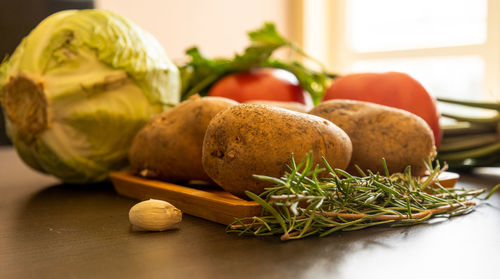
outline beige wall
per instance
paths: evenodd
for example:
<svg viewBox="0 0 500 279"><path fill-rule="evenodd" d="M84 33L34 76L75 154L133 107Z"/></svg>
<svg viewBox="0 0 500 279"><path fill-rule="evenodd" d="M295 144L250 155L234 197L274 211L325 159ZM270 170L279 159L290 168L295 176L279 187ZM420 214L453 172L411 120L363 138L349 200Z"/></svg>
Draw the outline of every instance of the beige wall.
<svg viewBox="0 0 500 279"><path fill-rule="evenodd" d="M184 50L191 46L196 45L206 54L212 56L231 56L235 52L240 52L248 43L246 31L257 28L267 21L272 21L276 24L279 31L287 37L293 39L297 38L298 31L293 27L297 20L292 18L297 5L292 6L299 1L274 0L131 0L96 0L96 7L114 11L131 19L154 35L164 47L169 57L175 61L181 61L184 56Z"/></svg>

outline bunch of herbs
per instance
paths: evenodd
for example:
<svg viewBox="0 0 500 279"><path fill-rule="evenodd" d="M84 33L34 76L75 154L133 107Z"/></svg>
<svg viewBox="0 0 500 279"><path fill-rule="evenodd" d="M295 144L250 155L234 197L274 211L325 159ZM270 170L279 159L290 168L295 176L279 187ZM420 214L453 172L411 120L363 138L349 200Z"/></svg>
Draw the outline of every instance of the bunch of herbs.
<svg viewBox="0 0 500 279"><path fill-rule="evenodd" d="M360 175L355 176L339 169L334 169L323 158L324 168L313 166L313 156L311 152L297 165L292 155L289 170L282 178L255 175L256 179L267 181L275 185L259 195L246 191L247 195L262 206L262 215L253 217L238 219L226 228L228 232L254 236L281 235L282 240L300 239L312 235L326 236L338 231L353 231L379 225L404 226L419 224L431 218L440 216L451 217L470 213L476 203L473 199L484 193L486 189L470 190L458 188L445 188L438 181L439 174L445 170L436 161L431 168L431 162L427 163L429 174L426 178L412 177L410 166L402 173L389 174L384 160L385 171L383 175L370 172L366 173L358 168ZM489 198L493 192L499 188L500 184L492 189L485 199ZM327 171L327 177L320 175Z"/></svg>

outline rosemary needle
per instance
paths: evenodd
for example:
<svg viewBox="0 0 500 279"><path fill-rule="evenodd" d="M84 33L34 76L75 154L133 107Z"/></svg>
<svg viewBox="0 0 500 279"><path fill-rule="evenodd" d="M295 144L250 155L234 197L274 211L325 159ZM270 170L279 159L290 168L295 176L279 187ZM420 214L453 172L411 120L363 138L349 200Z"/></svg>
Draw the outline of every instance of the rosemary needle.
<svg viewBox="0 0 500 279"><path fill-rule="evenodd" d="M227 227L227 232L254 236L280 235L282 240L300 239L312 235L326 236L337 231L351 231L386 224L397 227L419 224L435 216L457 216L469 213L475 204L473 200L486 190L447 189L438 184L439 173L443 171L437 162L435 167L427 166L430 171L429 179L422 181L417 177L412 177L410 167L403 173L389 174L387 170L383 175L360 171L360 176L355 176L344 171L332 168L323 158L324 169L312 164L312 151L297 165L292 153L290 170L283 177L278 178L256 175L255 178L273 183L274 187L267 188L260 196L250 192L245 193L263 207L262 216L249 217L237 219ZM484 199L489 198L500 186L496 185ZM386 171L385 160L381 160Z"/></svg>

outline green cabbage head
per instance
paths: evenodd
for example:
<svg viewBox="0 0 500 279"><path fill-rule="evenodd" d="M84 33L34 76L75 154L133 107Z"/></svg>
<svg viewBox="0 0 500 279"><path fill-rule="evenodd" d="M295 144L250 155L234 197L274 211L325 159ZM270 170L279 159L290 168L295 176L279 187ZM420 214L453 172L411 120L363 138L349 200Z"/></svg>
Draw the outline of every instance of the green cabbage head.
<svg viewBox="0 0 500 279"><path fill-rule="evenodd" d="M179 72L175 65L169 60L160 44L149 34L130 21L109 11L99 10L70 10L53 14L41 22L20 44L11 57L0 65L0 98L5 115L7 134L12 140L18 153L25 163L36 170L53 175L68 183L86 183L106 180L110 171L123 169L128 165L127 155L131 142L137 131L154 116L179 102L180 86Z"/></svg>

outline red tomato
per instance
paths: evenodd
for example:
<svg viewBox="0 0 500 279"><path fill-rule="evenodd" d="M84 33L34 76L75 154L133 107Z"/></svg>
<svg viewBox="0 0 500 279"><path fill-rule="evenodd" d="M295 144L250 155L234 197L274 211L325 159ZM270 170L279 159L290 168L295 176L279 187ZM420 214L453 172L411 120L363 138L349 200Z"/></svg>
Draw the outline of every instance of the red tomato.
<svg viewBox="0 0 500 279"><path fill-rule="evenodd" d="M230 74L217 81L211 88L208 93L209 96L216 96L229 98L242 103L253 100L266 100L286 102L298 102L310 107L312 106L312 99L309 93L301 88L296 77L291 73L283 69L267 68L260 68L250 72Z"/></svg>
<svg viewBox="0 0 500 279"><path fill-rule="evenodd" d="M413 113L419 116L427 122L432 130L434 135L436 147L438 147L440 143L442 132L439 123L439 113L437 109L435 101L420 83L407 74L396 72L390 72L386 73L361 73L348 75L337 78L333 83L326 91L323 100L336 99L348 99L364 101L385 105L405 110Z"/></svg>

